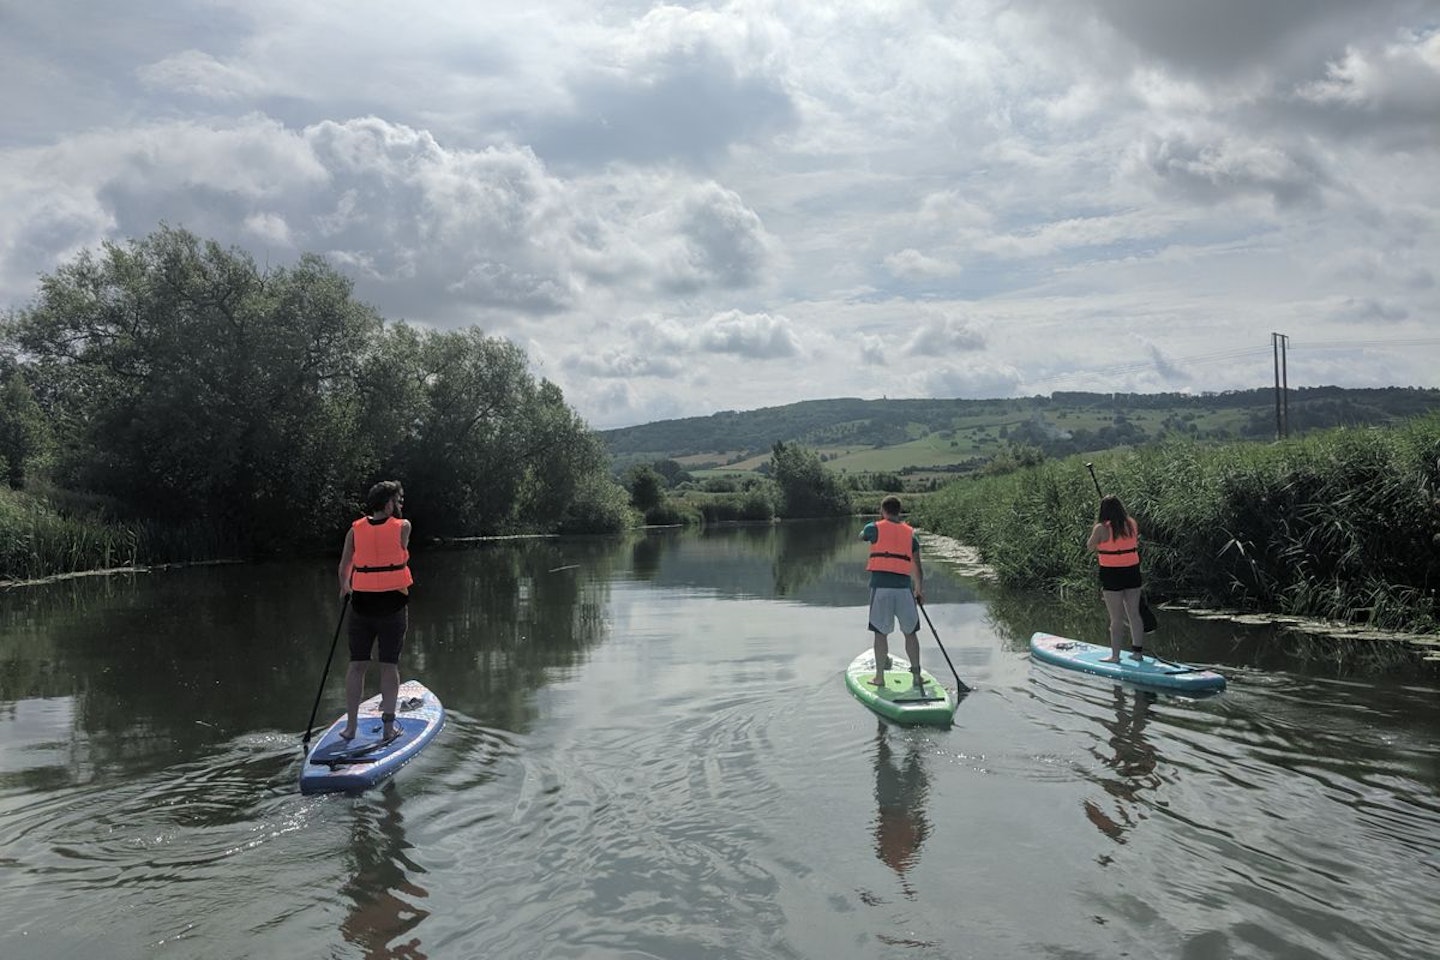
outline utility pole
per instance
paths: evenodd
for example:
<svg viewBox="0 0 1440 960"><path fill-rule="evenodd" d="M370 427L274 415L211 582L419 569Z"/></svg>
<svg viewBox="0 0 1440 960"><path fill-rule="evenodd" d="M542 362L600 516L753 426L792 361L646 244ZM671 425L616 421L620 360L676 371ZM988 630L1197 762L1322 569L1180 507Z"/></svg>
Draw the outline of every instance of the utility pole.
<svg viewBox="0 0 1440 960"><path fill-rule="evenodd" d="M1286 351L1288 344L1288 335L1272 332L1272 351L1274 358L1275 381L1276 435L1277 440L1288 438L1288 373L1286 365Z"/></svg>

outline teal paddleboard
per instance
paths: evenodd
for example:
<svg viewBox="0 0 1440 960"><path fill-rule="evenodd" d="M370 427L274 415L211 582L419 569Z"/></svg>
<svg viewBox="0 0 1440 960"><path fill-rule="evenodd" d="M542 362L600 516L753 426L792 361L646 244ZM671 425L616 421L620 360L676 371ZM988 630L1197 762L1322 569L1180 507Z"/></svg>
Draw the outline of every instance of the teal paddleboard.
<svg viewBox="0 0 1440 960"><path fill-rule="evenodd" d="M1030 651L1033 659L1069 669L1158 689L1197 694L1218 692L1226 686L1225 676L1207 669L1147 656L1140 660L1133 659L1128 651L1123 651L1119 663L1103 662L1112 653L1108 647L1037 631L1030 640Z"/></svg>
<svg viewBox="0 0 1440 960"><path fill-rule="evenodd" d="M905 658L891 654L889 667L884 673L885 686L877 687L871 683L875 676L875 661L872 649L867 649L853 660L846 669L845 680L851 693L874 712L887 719L904 725L951 725L958 701L954 694L942 686L927 670L921 669L921 684L917 688L909 663Z"/></svg>

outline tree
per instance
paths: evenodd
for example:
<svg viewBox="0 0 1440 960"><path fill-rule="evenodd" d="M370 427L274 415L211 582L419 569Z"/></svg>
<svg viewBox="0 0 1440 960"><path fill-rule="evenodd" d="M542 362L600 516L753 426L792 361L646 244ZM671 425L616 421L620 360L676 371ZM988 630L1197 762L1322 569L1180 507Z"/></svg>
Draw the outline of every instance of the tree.
<svg viewBox="0 0 1440 960"><path fill-rule="evenodd" d="M372 310L351 299L351 283L318 258L306 255L292 268L260 271L246 253L203 242L186 231L164 227L142 240L104 246L99 256L86 252L43 279L34 305L11 318L8 333L35 370L34 382L47 385L39 399L57 431L57 477L63 484L116 497L139 515L212 525L264 546L329 531L344 506L335 491L352 480L370 453L362 439L355 400L355 364L382 321Z"/></svg>
<svg viewBox="0 0 1440 960"><path fill-rule="evenodd" d="M333 544L369 484L396 477L408 487L410 516L433 534L466 535L567 525L608 528L628 520L621 492L606 475L604 450L555 384L533 378L523 349L474 329L438 332L385 321L351 296L351 283L316 256L304 255L293 267L260 271L248 256L167 227L141 240L88 252L44 279L34 305L10 317L3 332L55 433L55 475L61 486L110 496L136 515L184 525L199 524L258 549ZM0 396L0 434L7 421Z"/></svg>
<svg viewBox="0 0 1440 960"><path fill-rule="evenodd" d="M45 455L50 443L50 433L42 410L20 371L12 360L5 358L0 364L0 467L4 472L5 480L13 490L23 487L29 468Z"/></svg>
<svg viewBox="0 0 1440 960"><path fill-rule="evenodd" d="M663 477L667 485L672 488L679 484L694 479L678 461L669 458L657 460L653 463L654 470Z"/></svg>
<svg viewBox="0 0 1440 960"><path fill-rule="evenodd" d="M664 481L654 468L648 465L633 467L629 473L627 485L630 491L630 503L644 514L660 505L664 499Z"/></svg>
<svg viewBox="0 0 1440 960"><path fill-rule="evenodd" d="M849 499L838 479L824 467L816 453L799 445L776 442L772 448L771 474L780 488L782 503L781 514L788 518L832 516L842 516L851 513Z"/></svg>

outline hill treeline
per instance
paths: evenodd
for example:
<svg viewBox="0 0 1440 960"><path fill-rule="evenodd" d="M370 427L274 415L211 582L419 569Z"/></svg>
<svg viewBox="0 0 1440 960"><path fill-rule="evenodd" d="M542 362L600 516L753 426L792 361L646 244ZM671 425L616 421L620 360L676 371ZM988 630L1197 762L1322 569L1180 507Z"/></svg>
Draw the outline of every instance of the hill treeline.
<svg viewBox="0 0 1440 960"><path fill-rule="evenodd" d="M552 383L531 377L521 348L473 328L440 333L386 320L352 296L352 283L317 256L305 255L291 267L260 270L248 255L167 227L141 240L84 253L40 281L38 296L26 308L7 314L0 330L0 451L11 487L41 494L63 518L97 517L128 530L129 543L162 532L201 553L257 553L334 543L372 482L399 477L407 486L407 511L424 537L486 534L518 530L613 529L628 522L625 493L610 480L604 448ZM24 527L34 508L8 496L9 524Z"/></svg>
<svg viewBox="0 0 1440 960"><path fill-rule="evenodd" d="M727 454L736 459L763 452L777 441L815 446L885 446L907 436L949 432L981 425L994 427L1008 443L1030 445L1053 457L1158 441L1172 436L1213 440L1274 439L1276 427L1274 390L1260 389L1194 394L1169 393L1153 394L1065 392L1026 398L977 400L959 399L827 399L741 412L725 411L708 416L669 420L603 431L599 435L616 459L639 455L681 457L710 453ZM1329 427L1370 425L1405 419L1440 408L1440 390L1403 387L1356 389L1327 386L1292 388L1288 396L1288 425L1291 436Z"/></svg>

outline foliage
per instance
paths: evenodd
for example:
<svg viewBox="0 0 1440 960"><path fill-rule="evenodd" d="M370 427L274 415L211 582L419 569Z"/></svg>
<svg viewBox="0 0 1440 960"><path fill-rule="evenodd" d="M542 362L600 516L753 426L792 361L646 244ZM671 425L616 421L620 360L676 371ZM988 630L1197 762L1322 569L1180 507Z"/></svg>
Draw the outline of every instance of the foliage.
<svg viewBox="0 0 1440 960"><path fill-rule="evenodd" d="M555 526L555 532L562 534L615 534L636 525L637 520L629 506L627 495L623 488L601 473L593 473L581 477L577 482L574 494Z"/></svg>
<svg viewBox="0 0 1440 960"><path fill-rule="evenodd" d="M1437 623L1435 593L1440 581L1440 417L1432 415L1389 429L1340 429L1274 445L1237 444L1213 447L1185 441L1111 455L1094 463L1105 492L1116 494L1141 524L1147 588L1156 593L1234 606L1360 622L1387 628L1433 630ZM1093 560L1082 546L1095 515L1095 489L1082 461L1071 457L1001 476L959 479L916 506L921 524L975 545L1006 585L1093 591Z"/></svg>
<svg viewBox="0 0 1440 960"><path fill-rule="evenodd" d="M77 569L107 568L126 565L132 562L138 551L138 539L134 530L59 515L37 498L21 492L0 488L0 573L7 579L23 580L40 578Z"/></svg>
<svg viewBox="0 0 1440 960"><path fill-rule="evenodd" d="M0 467L9 486L13 489L21 489L29 472L48 452L51 441L50 430L43 413L22 373L13 360L0 358Z"/></svg>
<svg viewBox="0 0 1440 960"><path fill-rule="evenodd" d="M350 283L315 257L305 257L294 267L261 274L246 254L201 241L186 232L166 228L126 247L107 243L100 258L87 252L43 280L36 304L13 319L13 337L48 388L40 398L59 434L57 472L62 484L117 497L140 516L179 523L210 522L250 531L262 543L334 526L337 503L324 495L360 472L361 452L355 438L352 360L381 323L372 311L349 299Z"/></svg>
<svg viewBox="0 0 1440 960"><path fill-rule="evenodd" d="M772 448L771 471L781 495L781 514L787 518L797 518L847 515L852 512L848 495L836 476L826 469L815 452L795 444L776 443Z"/></svg>
<svg viewBox="0 0 1440 960"><path fill-rule="evenodd" d="M0 389L0 449L13 480L41 459L51 439L32 428L36 422L53 426L53 449L48 472L55 485L106 505L105 522L146 533L135 542L169 551L176 535L247 552L333 547L364 491L378 479L399 478L407 485L409 515L426 534L456 536L551 528L615 529L630 522L628 508L615 509L602 446L553 383L533 378L521 348L475 329L440 332L387 322L351 296L351 281L309 254L290 267L260 270L249 256L165 226L144 239L84 253L41 280L38 297L6 320L3 345L12 355L8 389Z"/></svg>
<svg viewBox="0 0 1440 960"><path fill-rule="evenodd" d="M661 475L648 465L633 467L629 472L627 479L631 505L647 515L647 522L660 522L649 520L649 513L659 507L664 500L665 483Z"/></svg>

